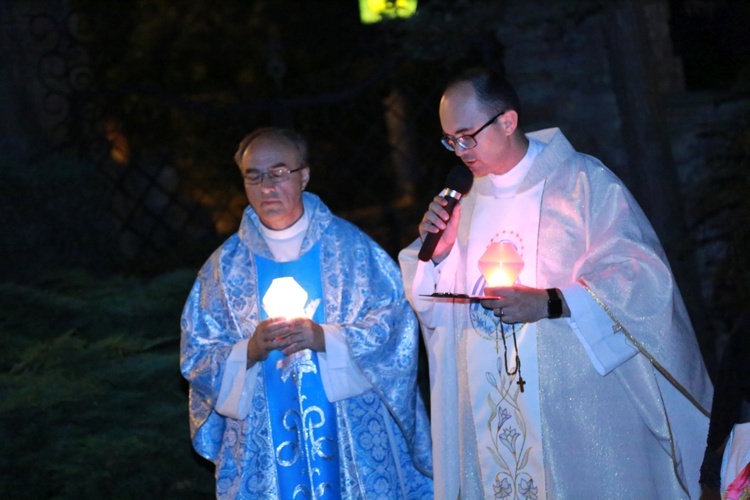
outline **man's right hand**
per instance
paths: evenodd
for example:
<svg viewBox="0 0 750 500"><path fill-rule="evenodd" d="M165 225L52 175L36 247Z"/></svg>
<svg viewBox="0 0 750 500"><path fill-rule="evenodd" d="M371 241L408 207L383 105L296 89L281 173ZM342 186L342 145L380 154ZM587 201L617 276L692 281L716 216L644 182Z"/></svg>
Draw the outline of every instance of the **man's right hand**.
<svg viewBox="0 0 750 500"><path fill-rule="evenodd" d="M257 362L261 362L266 360L271 351L276 350L282 350L290 345L290 341L286 338L288 331L288 323L286 319L282 317L277 317L264 320L259 323L253 335L249 340L247 348L248 363L248 368Z"/></svg>
<svg viewBox="0 0 750 500"><path fill-rule="evenodd" d="M433 254L432 260L436 265L446 258L455 242L461 207L460 204L454 208L452 216L444 209L448 202L444 197L437 195L433 200L419 225L419 230L420 238L423 242L428 233L436 233L441 230L443 231Z"/></svg>

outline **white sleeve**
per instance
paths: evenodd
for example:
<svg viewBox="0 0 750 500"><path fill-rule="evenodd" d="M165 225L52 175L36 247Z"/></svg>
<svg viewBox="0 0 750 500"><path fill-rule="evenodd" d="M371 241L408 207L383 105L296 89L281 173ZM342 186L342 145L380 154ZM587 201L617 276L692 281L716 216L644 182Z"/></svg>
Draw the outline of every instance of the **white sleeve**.
<svg viewBox="0 0 750 500"><path fill-rule="evenodd" d="M455 280L456 270L460 260L458 251L451 251L447 258L436 266L431 260L426 262L418 261L414 278L411 289L413 305L421 320L426 326L433 328L432 312L436 304L434 299L422 296L438 292L455 293Z"/></svg>
<svg viewBox="0 0 750 500"><path fill-rule="evenodd" d="M334 402L362 394L372 389L372 385L354 363L348 345L341 329L334 325L321 325L324 329L326 352L317 352L323 387L328 400Z"/></svg>
<svg viewBox="0 0 750 500"><path fill-rule="evenodd" d="M560 289L571 312L571 317L567 318L569 323L588 355L597 372L602 376L606 375L633 356L639 351L629 342L624 334L615 332L616 323L609 316L594 300L581 284L575 283Z"/></svg>
<svg viewBox="0 0 750 500"><path fill-rule="evenodd" d="M249 339L245 339L234 345L227 360L215 409L221 415L241 420L247 417L254 393L255 384L259 369L262 363L255 363L251 368L247 369L247 348Z"/></svg>

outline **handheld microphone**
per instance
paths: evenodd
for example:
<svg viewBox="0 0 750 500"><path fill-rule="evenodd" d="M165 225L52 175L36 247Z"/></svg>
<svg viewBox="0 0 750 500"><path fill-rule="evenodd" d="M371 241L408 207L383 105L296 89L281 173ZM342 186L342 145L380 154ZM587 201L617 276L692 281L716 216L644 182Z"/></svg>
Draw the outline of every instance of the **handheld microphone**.
<svg viewBox="0 0 750 500"><path fill-rule="evenodd" d="M464 163L453 167L449 172L446 181L446 188L439 194L447 200L447 205L443 208L448 212L449 220L456 205L462 196L466 194L471 188L473 181L473 175L470 169ZM427 233L418 255L419 260L426 262L430 260L442 235L443 230L440 230L436 233Z"/></svg>

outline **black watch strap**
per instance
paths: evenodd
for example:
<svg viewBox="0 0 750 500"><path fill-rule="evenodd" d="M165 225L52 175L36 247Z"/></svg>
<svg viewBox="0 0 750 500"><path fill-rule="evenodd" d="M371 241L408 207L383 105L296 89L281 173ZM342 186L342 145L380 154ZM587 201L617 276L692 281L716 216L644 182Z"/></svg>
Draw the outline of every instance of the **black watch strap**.
<svg viewBox="0 0 750 500"><path fill-rule="evenodd" d="M548 295L548 307L547 312L550 319L560 318L563 312L563 308L562 299L558 290L554 288L550 288L546 290Z"/></svg>

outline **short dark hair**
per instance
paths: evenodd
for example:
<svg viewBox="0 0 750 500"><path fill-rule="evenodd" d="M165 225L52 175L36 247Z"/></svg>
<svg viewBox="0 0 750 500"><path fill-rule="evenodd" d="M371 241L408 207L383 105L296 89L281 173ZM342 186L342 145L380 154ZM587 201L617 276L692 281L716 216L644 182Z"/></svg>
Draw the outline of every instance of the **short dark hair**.
<svg viewBox="0 0 750 500"><path fill-rule="evenodd" d="M270 136L277 139L285 139L292 143L298 151L299 158L301 165L308 166L308 144L306 138L301 134L291 129L276 127L262 127L251 132L242 139L234 156L234 160L237 165L241 167L242 158L245 152L253 141L260 137Z"/></svg>
<svg viewBox="0 0 750 500"><path fill-rule="evenodd" d="M505 109L511 109L516 111L520 117L521 112L520 107L520 101L514 88L510 82L498 71L482 67L467 69L449 81L445 87L444 93L453 87L463 83L469 83L474 89L481 105L491 114L497 113Z"/></svg>

